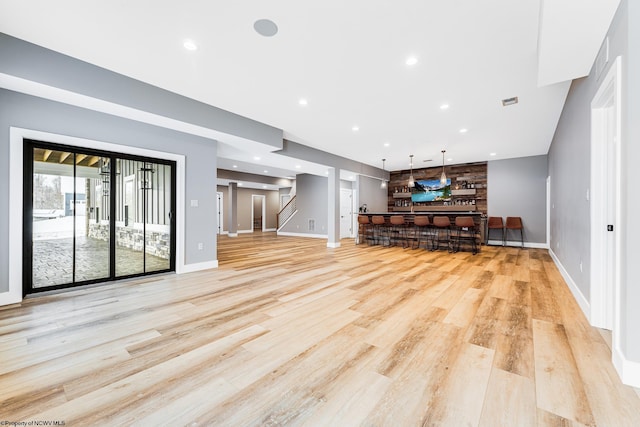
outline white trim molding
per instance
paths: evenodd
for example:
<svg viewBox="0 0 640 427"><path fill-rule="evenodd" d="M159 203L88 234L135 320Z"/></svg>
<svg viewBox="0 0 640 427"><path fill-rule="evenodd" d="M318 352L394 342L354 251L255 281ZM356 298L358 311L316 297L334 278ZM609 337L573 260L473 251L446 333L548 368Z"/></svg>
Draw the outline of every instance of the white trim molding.
<svg viewBox="0 0 640 427"><path fill-rule="evenodd" d="M549 245L546 243L542 243L528 242L524 241L524 247L526 248L545 249L549 249ZM506 247L523 247L520 241L506 241ZM502 246L503 242L498 240L488 240L487 244L491 246Z"/></svg>
<svg viewBox="0 0 640 427"><path fill-rule="evenodd" d="M300 237L309 238L313 238L328 239L328 235L314 234L306 233L302 233L286 232L278 231L277 234L279 236Z"/></svg>
<svg viewBox="0 0 640 427"><path fill-rule="evenodd" d="M623 383L633 387L640 388L640 363L627 360L619 347L614 346L612 353L613 360L613 364Z"/></svg>
<svg viewBox="0 0 640 427"><path fill-rule="evenodd" d="M330 248L339 248L341 245L341 243L339 242L327 242L327 247Z"/></svg>
<svg viewBox="0 0 640 427"><path fill-rule="evenodd" d="M575 299L582 311L586 318L590 321L590 317L591 309L589 301L585 297L582 293L579 288L560 261L553 251L554 250L549 249L549 253L557 267Z"/></svg>
<svg viewBox="0 0 640 427"><path fill-rule="evenodd" d="M195 272L205 270L218 268L218 260L214 260L216 261L211 261L199 263L189 264L183 265L181 273L183 274Z"/></svg>

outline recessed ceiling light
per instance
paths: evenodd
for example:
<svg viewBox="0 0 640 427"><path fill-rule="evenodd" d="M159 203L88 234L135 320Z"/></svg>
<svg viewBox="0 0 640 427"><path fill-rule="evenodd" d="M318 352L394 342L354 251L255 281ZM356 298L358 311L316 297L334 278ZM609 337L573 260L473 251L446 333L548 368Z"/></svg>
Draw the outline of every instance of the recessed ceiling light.
<svg viewBox="0 0 640 427"><path fill-rule="evenodd" d="M447 158L447 161L453 161L453 158Z"/></svg>
<svg viewBox="0 0 640 427"><path fill-rule="evenodd" d="M390 145L391 144L387 142L387 143L382 144L385 146L383 147L389 147Z"/></svg>
<svg viewBox="0 0 640 427"><path fill-rule="evenodd" d="M262 188L265 189L268 187L265 185L263 185Z"/></svg>
<svg viewBox="0 0 640 427"><path fill-rule="evenodd" d="M264 170L264 173L268 173L268 170Z"/></svg>
<svg viewBox="0 0 640 427"><path fill-rule="evenodd" d="M243 183L238 183L238 186L243 186Z"/></svg>
<svg viewBox="0 0 640 427"><path fill-rule="evenodd" d="M416 65L418 61L416 57L412 56L406 60L406 65L411 66Z"/></svg>
<svg viewBox="0 0 640 427"><path fill-rule="evenodd" d="M277 34L278 28L276 24L272 21L268 19L260 19L255 21L253 26L255 31L259 34L265 37L271 37Z"/></svg>
<svg viewBox="0 0 640 427"><path fill-rule="evenodd" d="M449 104L442 104L440 107L441 110L446 110L450 107Z"/></svg>
<svg viewBox="0 0 640 427"><path fill-rule="evenodd" d="M329 173L328 169L325 173L327 176Z"/></svg>
<svg viewBox="0 0 640 427"><path fill-rule="evenodd" d="M458 131L461 133L467 133L468 131L468 129L464 128L463 128Z"/></svg>
<svg viewBox="0 0 640 427"><path fill-rule="evenodd" d="M301 165L295 165L296 170L297 169L300 169L301 167Z"/></svg>
<svg viewBox="0 0 640 427"><path fill-rule="evenodd" d="M498 154L494 152L493 152L489 154L491 155L489 156L495 156Z"/></svg>
<svg viewBox="0 0 640 427"><path fill-rule="evenodd" d="M285 178L290 179L295 179L295 176L288 176Z"/></svg>
<svg viewBox="0 0 640 427"><path fill-rule="evenodd" d="M308 103L307 99L301 98L299 101L299 105L304 106L308 105Z"/></svg>
<svg viewBox="0 0 640 427"><path fill-rule="evenodd" d="M184 48L190 51L194 51L198 49L198 47L194 41L190 40L185 40L183 43Z"/></svg>
<svg viewBox="0 0 640 427"><path fill-rule="evenodd" d="M261 160L262 159L258 156L254 156L253 159L257 161Z"/></svg>
<svg viewBox="0 0 640 427"><path fill-rule="evenodd" d="M233 168L237 168L238 166L234 164L233 167Z"/></svg>
<svg viewBox="0 0 640 427"><path fill-rule="evenodd" d="M349 175L349 178L347 179L352 180L355 178L352 174L350 177Z"/></svg>
<svg viewBox="0 0 640 427"><path fill-rule="evenodd" d="M359 131L359 126L355 125L357 126L353 126L352 129L352 131L356 132Z"/></svg>

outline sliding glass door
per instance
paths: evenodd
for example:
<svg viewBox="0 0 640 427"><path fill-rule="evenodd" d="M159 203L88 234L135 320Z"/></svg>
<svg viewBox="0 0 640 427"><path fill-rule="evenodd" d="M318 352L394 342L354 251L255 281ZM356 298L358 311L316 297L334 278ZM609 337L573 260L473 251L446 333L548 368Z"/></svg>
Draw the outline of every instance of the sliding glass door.
<svg viewBox="0 0 640 427"><path fill-rule="evenodd" d="M175 210L175 164L161 160L139 158L26 140L25 148L24 213L24 267L23 278L25 293L36 292L147 274L154 272L171 271L175 269L174 219L172 214Z"/></svg>

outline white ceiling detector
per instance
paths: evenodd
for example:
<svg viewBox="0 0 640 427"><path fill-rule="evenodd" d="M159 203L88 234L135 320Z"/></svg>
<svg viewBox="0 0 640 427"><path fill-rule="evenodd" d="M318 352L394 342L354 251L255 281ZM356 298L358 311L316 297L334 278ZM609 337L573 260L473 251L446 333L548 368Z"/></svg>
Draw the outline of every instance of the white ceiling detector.
<svg viewBox="0 0 640 427"><path fill-rule="evenodd" d="M254 22L254 30L259 34L265 37L271 37L277 34L278 28L276 24L272 21L268 19L260 19Z"/></svg>

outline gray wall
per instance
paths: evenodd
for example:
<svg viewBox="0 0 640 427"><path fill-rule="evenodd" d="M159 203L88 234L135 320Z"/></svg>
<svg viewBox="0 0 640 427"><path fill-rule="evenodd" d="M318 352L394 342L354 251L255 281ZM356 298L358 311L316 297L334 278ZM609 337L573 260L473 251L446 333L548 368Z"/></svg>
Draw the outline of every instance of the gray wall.
<svg viewBox="0 0 640 427"><path fill-rule="evenodd" d="M279 211L279 191L271 190L253 189L238 187L237 196L237 220L238 222L237 231L244 231L252 229L251 214L253 208L252 195L264 195L266 202L266 229L276 229L276 218ZM229 231L229 219L227 214L229 201L228 194L228 186L217 186L217 192L223 193L223 200L224 210L222 231Z"/></svg>
<svg viewBox="0 0 640 427"><path fill-rule="evenodd" d="M214 141L129 120L5 90L0 90L0 182L0 233L8 237L9 225L9 130L11 126L129 146L173 153L178 151L186 156L186 195L185 263L190 264L216 260L216 246L215 223L212 219L216 204L215 193L207 190L205 183L216 182L215 170L217 145ZM8 291L8 240L4 239L0 244L0 291ZM198 199L199 208L189 208L189 200ZM197 251L197 242L205 242L203 251Z"/></svg>
<svg viewBox="0 0 640 427"><path fill-rule="evenodd" d="M368 212L387 212L388 208L388 196L387 189L380 189L380 179L370 178L360 174L358 184L358 208L367 203Z"/></svg>
<svg viewBox="0 0 640 427"><path fill-rule="evenodd" d="M546 244L546 196L547 156L533 156L522 158L493 161L488 162L487 179L487 193L488 215L501 217L518 216L522 218L525 242L542 244ZM507 236L509 240L515 241L519 239L519 233L510 232ZM497 234L492 234L492 239L496 238Z"/></svg>
<svg viewBox="0 0 640 427"><path fill-rule="evenodd" d="M551 203L551 248L585 297L590 301L590 214L584 191L590 186L590 141L591 137L590 104L600 85L593 69L589 76L573 82L549 152L549 172L552 184ZM637 327L640 323L640 287L636 284L640 276L640 248L637 243L640 239L640 224L637 220L640 210L640 203L635 186L637 166L640 162L640 95L640 36L640 1L622 0L609 32L609 63L602 75L606 74L615 58L621 54L623 60L622 103L622 140L620 146L622 157L621 173L622 179L622 221L618 226L622 249L620 256L621 268L621 325L620 332L622 352L629 361L640 362L640 341L637 337ZM579 271L579 259L583 260L583 274Z"/></svg>
<svg viewBox="0 0 640 427"><path fill-rule="evenodd" d="M281 231L285 232L306 234L327 235L327 222L328 212L327 208L328 188L328 182L327 178L308 174L301 174L296 176L296 204L298 212L292 218ZM315 231L309 230L308 219L315 219Z"/></svg>

